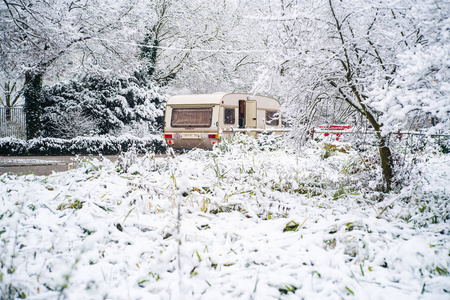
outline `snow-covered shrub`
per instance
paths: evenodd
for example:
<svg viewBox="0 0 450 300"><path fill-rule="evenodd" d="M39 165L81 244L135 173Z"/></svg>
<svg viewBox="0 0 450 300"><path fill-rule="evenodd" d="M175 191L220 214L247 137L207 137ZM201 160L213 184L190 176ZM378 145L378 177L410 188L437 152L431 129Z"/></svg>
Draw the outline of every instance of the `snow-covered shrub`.
<svg viewBox="0 0 450 300"><path fill-rule="evenodd" d="M128 124L124 125L122 129L119 131L120 135L130 135L143 138L147 136L155 133L155 131L150 131L148 122L143 120L139 121L137 121L130 124Z"/></svg>
<svg viewBox="0 0 450 300"><path fill-rule="evenodd" d="M250 151L250 152L254 151L258 152L263 151L274 151L279 149L283 149L287 151L288 148L286 146L284 137L280 135L268 134L261 134L256 138L251 137L246 134L236 133L226 138L221 139L216 148L216 150L223 152L231 152L241 151L246 152Z"/></svg>
<svg viewBox="0 0 450 300"><path fill-rule="evenodd" d="M118 154L134 147L139 153L154 152L160 153L166 151L166 144L160 135L152 135L144 138L140 138L129 135L127 136L120 136L78 137L71 139L45 138L39 138L26 141L14 138L4 138L0 139L0 155L63 155L86 154L98 154L109 155Z"/></svg>
<svg viewBox="0 0 450 300"><path fill-rule="evenodd" d="M131 166L137 163L138 151L134 145L127 150L129 151L123 152L119 155L117 163L118 169L118 171L123 171L121 172L127 173L129 170L130 166Z"/></svg>
<svg viewBox="0 0 450 300"><path fill-rule="evenodd" d="M48 113L47 117L50 124L52 122L53 136L65 139L69 139L74 138L78 136L92 136L98 134L99 131L98 126L98 122L91 116L86 115L82 110L81 106L77 106L73 107L70 107L65 110L61 111L57 110L52 113ZM52 109L48 109L49 112Z"/></svg>
<svg viewBox="0 0 450 300"><path fill-rule="evenodd" d="M79 79L53 85L44 89L44 98L41 133L45 137L71 138L77 136L91 135L96 133L118 135L125 133L133 133L133 129L137 129L137 134L141 136L145 134L158 132L162 131L162 122L165 96L159 93L157 87L149 84L138 83L134 77L109 79L96 76L86 76ZM63 120L70 120L68 123Z"/></svg>

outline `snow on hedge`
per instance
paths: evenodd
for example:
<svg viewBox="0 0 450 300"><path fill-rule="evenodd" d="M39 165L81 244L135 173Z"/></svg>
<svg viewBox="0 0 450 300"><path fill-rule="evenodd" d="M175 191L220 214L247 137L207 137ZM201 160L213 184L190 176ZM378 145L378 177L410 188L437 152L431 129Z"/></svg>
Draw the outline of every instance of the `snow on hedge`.
<svg viewBox="0 0 450 300"><path fill-rule="evenodd" d="M46 177L30 175L20 176L4 174L0 178L0 262L0 287L3 297L26 297L30 299L237 299L334 299L338 298L377 299L443 299L449 295L450 247L449 229L450 155L429 154L417 163L411 174L410 184L397 193L386 194L374 191L379 172L346 145L338 145L337 151L327 150L317 143L300 152L286 148L277 140L257 140L239 135L233 141L223 142L212 151L194 150L182 155L159 158L149 154L139 158L131 152L122 155L116 163L105 160L76 161L78 168Z"/></svg>
<svg viewBox="0 0 450 300"><path fill-rule="evenodd" d="M70 139L50 138L37 138L29 140L25 140L9 137L0 139L0 155L63 155L86 154L100 154L107 155L118 154L123 151L127 151L133 147L137 149L141 152L155 152L160 153L166 151L166 143L161 135L148 135L142 138L131 135L111 136L78 137Z"/></svg>

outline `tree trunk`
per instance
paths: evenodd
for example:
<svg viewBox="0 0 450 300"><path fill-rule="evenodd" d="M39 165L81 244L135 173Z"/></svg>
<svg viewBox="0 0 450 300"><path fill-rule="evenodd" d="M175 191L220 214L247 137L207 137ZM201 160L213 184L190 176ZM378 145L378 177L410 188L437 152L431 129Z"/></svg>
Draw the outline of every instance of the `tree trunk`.
<svg viewBox="0 0 450 300"><path fill-rule="evenodd" d="M379 154L380 154L382 170L384 178L386 185L386 191L390 191L392 189L393 171L393 162L391 150L387 144L387 138L385 137L379 137Z"/></svg>
<svg viewBox="0 0 450 300"><path fill-rule="evenodd" d="M11 107L7 106L6 107L6 121L9 122L11 121L12 117Z"/></svg>
<svg viewBox="0 0 450 300"><path fill-rule="evenodd" d="M378 141L378 146L381 163L382 171L384 179L386 186L386 191L390 191L392 187L393 173L393 163L392 154L391 150L388 145L388 137L382 136L381 131L382 124L378 122L370 110L363 103L360 95L352 85L353 94L354 93L362 108L362 112L363 114L375 130Z"/></svg>
<svg viewBox="0 0 450 300"><path fill-rule="evenodd" d="M386 191L390 191L392 187L393 173L393 163L392 154L391 150L388 145L388 137L381 135L381 129L382 125L378 123L378 122L375 118L371 112L362 102L360 97L358 93L356 93L358 101L359 101L362 108L365 116L375 130L378 141L379 155L380 155L381 163L382 170L386 187Z"/></svg>
<svg viewBox="0 0 450 300"><path fill-rule="evenodd" d="M26 116L26 135L27 139L31 139L36 138L41 128L42 101L43 73L41 72L27 72L25 75L25 89L24 94L25 102L24 109Z"/></svg>

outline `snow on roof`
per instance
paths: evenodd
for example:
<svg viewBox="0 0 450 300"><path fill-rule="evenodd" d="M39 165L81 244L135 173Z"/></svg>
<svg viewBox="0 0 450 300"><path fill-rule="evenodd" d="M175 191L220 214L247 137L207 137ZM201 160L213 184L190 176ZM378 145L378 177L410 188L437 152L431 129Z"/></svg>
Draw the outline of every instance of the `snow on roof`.
<svg viewBox="0 0 450 300"><path fill-rule="evenodd" d="M224 98L237 104L237 98L246 100L247 99L256 99L259 103L258 107L262 108L271 109L278 109L280 103L275 99L269 97L263 96L244 93L231 93L217 92L210 94L201 94L181 95L177 95L170 97L167 101L167 105L173 105L196 104L221 104Z"/></svg>
<svg viewBox="0 0 450 300"><path fill-rule="evenodd" d="M222 100L222 98L228 93L218 92L217 93L209 94L202 94L182 95L178 95L170 97L167 101L167 105L186 104L220 104Z"/></svg>

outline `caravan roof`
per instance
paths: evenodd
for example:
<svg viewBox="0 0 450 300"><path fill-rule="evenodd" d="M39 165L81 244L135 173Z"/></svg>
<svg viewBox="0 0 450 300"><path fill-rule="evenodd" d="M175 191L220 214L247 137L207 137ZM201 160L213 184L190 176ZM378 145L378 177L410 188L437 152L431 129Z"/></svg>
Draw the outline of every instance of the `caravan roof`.
<svg viewBox="0 0 450 300"><path fill-rule="evenodd" d="M171 105L176 104L174 105L187 104L221 104L222 98L228 93L224 93L220 92L221 93L205 94L182 95L178 95L170 97L167 101L167 105Z"/></svg>
<svg viewBox="0 0 450 300"><path fill-rule="evenodd" d="M280 105L278 101L272 98L258 95L242 93L230 93L216 92L218 93L206 94L180 95L170 97L167 101L167 105L199 105L223 105L221 104L230 105L237 105L237 100L245 100L250 99L258 101L258 109L278 110Z"/></svg>

